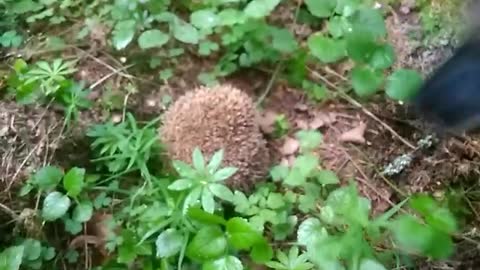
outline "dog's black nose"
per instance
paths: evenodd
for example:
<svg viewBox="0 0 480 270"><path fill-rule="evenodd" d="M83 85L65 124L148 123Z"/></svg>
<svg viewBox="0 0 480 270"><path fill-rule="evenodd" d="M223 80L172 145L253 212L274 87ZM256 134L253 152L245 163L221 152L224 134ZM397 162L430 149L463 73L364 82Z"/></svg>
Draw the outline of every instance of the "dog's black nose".
<svg viewBox="0 0 480 270"><path fill-rule="evenodd" d="M415 110L419 115L438 129L456 133L472 131L480 128L480 40L476 38L467 41L457 48L453 55L432 74L423 84L413 102Z"/></svg>

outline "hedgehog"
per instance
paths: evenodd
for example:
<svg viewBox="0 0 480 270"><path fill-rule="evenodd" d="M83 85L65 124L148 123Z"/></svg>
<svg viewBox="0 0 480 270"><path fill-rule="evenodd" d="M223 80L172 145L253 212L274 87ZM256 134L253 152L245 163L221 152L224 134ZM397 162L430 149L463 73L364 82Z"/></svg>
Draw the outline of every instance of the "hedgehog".
<svg viewBox="0 0 480 270"><path fill-rule="evenodd" d="M207 161L217 150L224 149L223 167L232 166L238 169L235 174L226 180L225 184L233 189L247 192L251 190L254 185L266 178L270 164L270 156L266 141L256 120L257 113L253 101L245 92L228 84L211 87L200 87L188 92L176 100L163 115L163 124L159 131L161 139L166 147L167 153L170 159L191 163L192 152L197 146L201 151Z"/></svg>

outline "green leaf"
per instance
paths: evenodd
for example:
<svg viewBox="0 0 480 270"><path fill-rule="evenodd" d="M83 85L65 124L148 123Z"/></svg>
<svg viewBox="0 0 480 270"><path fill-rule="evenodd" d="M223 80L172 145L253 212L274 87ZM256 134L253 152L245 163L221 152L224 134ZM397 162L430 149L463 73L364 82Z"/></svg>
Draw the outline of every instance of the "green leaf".
<svg viewBox="0 0 480 270"><path fill-rule="evenodd" d="M79 195L83 188L85 175L85 169L81 168L74 167L67 172L64 177L63 182L64 187L67 192L68 196L75 197Z"/></svg>
<svg viewBox="0 0 480 270"><path fill-rule="evenodd" d="M68 218L67 218L64 220L65 230L68 232L73 235L76 235L81 232L83 228L82 223L78 222Z"/></svg>
<svg viewBox="0 0 480 270"><path fill-rule="evenodd" d="M19 270L22 263L22 259L24 255L24 246L22 245L20 246L14 246L4 249L0 254L0 269L5 270Z"/></svg>
<svg viewBox="0 0 480 270"><path fill-rule="evenodd" d="M172 24L173 30L173 34L176 39L184 43L191 44L198 44L199 40L199 33L197 29L190 24L182 21L180 21Z"/></svg>
<svg viewBox="0 0 480 270"><path fill-rule="evenodd" d="M211 158L207 166L208 171L213 174L213 173L217 171L221 164L223 160L224 155L224 151L225 150L221 149L217 151L216 151Z"/></svg>
<svg viewBox="0 0 480 270"><path fill-rule="evenodd" d="M191 188L193 185L192 180L188 179L178 179L168 186L168 189L178 191L185 190Z"/></svg>
<svg viewBox="0 0 480 270"><path fill-rule="evenodd" d="M35 12L41 10L44 6L39 3L32 0L21 0L19 1L13 1L11 6L9 7L9 11L15 14L22 14L30 12Z"/></svg>
<svg viewBox="0 0 480 270"><path fill-rule="evenodd" d="M45 261L47 261L52 260L55 256L56 255L55 248L51 247L46 247L42 249L42 256Z"/></svg>
<svg viewBox="0 0 480 270"><path fill-rule="evenodd" d="M195 11L190 15L190 22L196 27L200 29L212 29L217 26L220 22L220 20L216 13L211 9L203 9Z"/></svg>
<svg viewBox="0 0 480 270"><path fill-rule="evenodd" d="M356 31L349 33L346 37L346 49L349 57L356 62L363 63L368 63L372 57L378 46L374 38L371 33L367 32Z"/></svg>
<svg viewBox="0 0 480 270"><path fill-rule="evenodd" d="M198 207L190 207L188 211L188 215L190 218L195 219L206 224L215 225L220 225L218 224L224 225L226 224L226 220L219 216L214 214L209 213L203 210Z"/></svg>
<svg viewBox="0 0 480 270"><path fill-rule="evenodd" d="M83 201L74 208L72 218L76 221L81 223L86 222L90 220L93 214L93 204L89 201Z"/></svg>
<svg viewBox="0 0 480 270"><path fill-rule="evenodd" d="M41 242L35 239L25 239L22 244L24 248L24 251L23 256L25 260L30 261L34 261L40 258L42 250Z"/></svg>
<svg viewBox="0 0 480 270"><path fill-rule="evenodd" d="M220 198L223 200L230 202L232 201L234 196L232 192L229 188L224 185L220 184L211 184L208 186L210 190L215 196Z"/></svg>
<svg viewBox="0 0 480 270"><path fill-rule="evenodd" d="M39 189L44 190L48 190L55 189L56 187L60 182L64 174L63 173L58 167L51 166L47 166L42 168L33 176L33 183L37 185Z"/></svg>
<svg viewBox="0 0 480 270"><path fill-rule="evenodd" d="M188 208L192 205L196 204L202 193L202 186L197 186L199 187L194 188L187 196L184 201L183 212L186 213L187 213Z"/></svg>
<svg viewBox="0 0 480 270"><path fill-rule="evenodd" d="M184 236L180 232L173 228L169 228L161 233L157 238L155 242L156 248L156 256L161 258L165 258L173 256L179 253L184 243Z"/></svg>
<svg viewBox="0 0 480 270"><path fill-rule="evenodd" d="M120 21L116 24L114 29L112 33L113 35L112 41L114 46L117 50L121 50L127 47L131 42L132 41L135 34L136 25L136 21L134 20L123 20L125 21Z"/></svg>
<svg viewBox="0 0 480 270"><path fill-rule="evenodd" d="M319 131L313 130L301 130L296 133L295 136L299 141L300 145L300 148L302 152L309 151L313 150L321 144L323 140L323 136Z"/></svg>
<svg viewBox="0 0 480 270"><path fill-rule="evenodd" d="M217 226L207 226L201 228L193 238L187 247L186 254L188 258L201 262L203 262L214 259L218 258L223 255L224 255L227 249L227 241L222 230Z"/></svg>
<svg viewBox="0 0 480 270"><path fill-rule="evenodd" d="M203 188L201 199L202 207L205 211L209 213L213 213L215 209L215 203L212 192L207 188Z"/></svg>
<svg viewBox="0 0 480 270"><path fill-rule="evenodd" d="M273 192L268 195L266 204L268 205L266 206L272 209L277 209L281 208L285 206L285 202L283 198L282 194L278 193L273 193Z"/></svg>
<svg viewBox="0 0 480 270"><path fill-rule="evenodd" d="M324 227L322 226L320 221L316 218L308 218L299 225L297 233L297 241L300 245L309 246L314 244L328 237L328 233Z"/></svg>
<svg viewBox="0 0 480 270"><path fill-rule="evenodd" d="M184 162L177 160L175 160L171 162L176 171L179 175L185 178L195 178L196 175L196 171L188 164Z"/></svg>
<svg viewBox="0 0 480 270"><path fill-rule="evenodd" d="M319 163L319 158L314 154L304 154L306 155L301 155L296 158L292 167L298 169L300 173L303 177L307 177L310 176L313 171L318 167Z"/></svg>
<svg viewBox="0 0 480 270"><path fill-rule="evenodd" d="M388 270L384 266L377 261L370 259L363 259L360 264L359 270Z"/></svg>
<svg viewBox="0 0 480 270"><path fill-rule="evenodd" d="M261 234L254 229L252 227L247 221L239 217L234 217L227 221L226 229L229 235L229 241L235 248L240 250L245 249L249 249L255 244L263 241Z"/></svg>
<svg viewBox="0 0 480 270"><path fill-rule="evenodd" d="M195 148L192 154L193 167L198 171L203 171L205 168L205 163L203 155L201 151L198 147L195 147Z"/></svg>
<svg viewBox="0 0 480 270"><path fill-rule="evenodd" d="M346 51L345 42L342 40L337 40L325 37L318 33L310 36L307 41L307 44L313 56L317 57L321 61L324 63L331 63L336 62L346 56Z"/></svg>
<svg viewBox="0 0 480 270"><path fill-rule="evenodd" d="M298 43L294 36L292 32L287 29L280 29L274 28L271 30L272 38L272 47L276 50L283 53L291 53L298 49Z"/></svg>
<svg viewBox="0 0 480 270"><path fill-rule="evenodd" d="M267 241L260 241L260 242L253 245L250 254L250 256L255 263L264 263L270 260L273 256L273 250L271 246L269 245Z"/></svg>
<svg viewBox="0 0 480 270"><path fill-rule="evenodd" d="M219 170L215 173L213 177L213 181L217 182L219 181L223 181L229 178L235 174L238 170L238 168L232 167L226 167Z"/></svg>
<svg viewBox="0 0 480 270"><path fill-rule="evenodd" d="M304 1L306 5L308 10L315 16L321 18L326 18L331 16L336 6L337 2L336 0L306 0Z"/></svg>
<svg viewBox="0 0 480 270"><path fill-rule="evenodd" d="M353 28L352 32L367 32L372 34L376 38L384 37L387 33L384 19L380 11L380 10L372 8L365 7L361 7L351 16L350 20Z"/></svg>
<svg viewBox="0 0 480 270"><path fill-rule="evenodd" d="M381 72L375 71L367 67L355 67L351 73L351 80L353 88L356 94L361 97L367 97L371 96L376 93L379 89L383 82L383 75Z"/></svg>
<svg viewBox="0 0 480 270"><path fill-rule="evenodd" d="M144 32L139 36L138 41L139 46L143 49L148 49L156 47L161 47L169 41L169 35L166 34L159 30L155 29L151 30L148 30Z"/></svg>
<svg viewBox="0 0 480 270"><path fill-rule="evenodd" d="M371 67L375 68L376 69L385 69L390 67L394 64L395 60L395 52L393 47L389 44L385 44L377 47L373 53L372 58L371 56L370 63Z"/></svg>
<svg viewBox="0 0 480 270"><path fill-rule="evenodd" d="M423 81L423 80L419 73L413 70L407 69L398 69L388 77L386 85L386 95L395 100L407 101L414 97L417 93Z"/></svg>
<svg viewBox="0 0 480 270"><path fill-rule="evenodd" d="M340 183L339 179L335 172L334 172L330 170L320 170L316 175L317 182L323 185L336 184Z"/></svg>
<svg viewBox="0 0 480 270"><path fill-rule="evenodd" d="M286 178L287 177L289 172L289 168L287 166L281 165L277 165L273 167L272 167L270 171L270 176L272 177L273 181L279 181Z"/></svg>
<svg viewBox="0 0 480 270"><path fill-rule="evenodd" d="M42 215L43 219L47 221L52 221L57 219L63 216L68 210L71 204L69 197L59 192L56 191L49 193L46 197L43 202Z"/></svg>
<svg viewBox="0 0 480 270"><path fill-rule="evenodd" d="M280 2L282 0L253 0L248 3L244 10L245 15L249 17L258 19L261 18L268 16L276 7Z"/></svg>
<svg viewBox="0 0 480 270"><path fill-rule="evenodd" d="M216 260L207 262L203 265L202 270L243 270L244 268L241 261L237 258L233 256L225 256L227 257L220 258Z"/></svg>

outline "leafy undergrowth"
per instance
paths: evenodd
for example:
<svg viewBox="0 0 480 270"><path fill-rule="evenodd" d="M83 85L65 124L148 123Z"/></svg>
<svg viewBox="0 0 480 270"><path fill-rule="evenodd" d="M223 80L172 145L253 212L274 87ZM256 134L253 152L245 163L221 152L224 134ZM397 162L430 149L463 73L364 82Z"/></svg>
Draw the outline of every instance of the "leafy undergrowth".
<svg viewBox="0 0 480 270"><path fill-rule="evenodd" d="M275 138L288 136L297 149L288 154L291 160L273 166L268 177L250 193L230 189L225 182L238 168L223 166L224 153L221 149L208 160L198 148L192 152L192 164L167 159L157 130L161 125L159 112L155 110L145 123L127 109L129 101L141 92L141 84L168 93L135 105L148 107L152 102L164 110L178 94L195 84L213 85L247 68L270 74L270 82L257 99L259 106L268 99L275 81L299 89L316 106L347 101L361 107L355 99L382 98L392 101L408 102L422 82L422 74L408 67L393 68L396 61L396 47L387 41L388 31L384 21L390 9L373 1L350 0L296 1L265 0L151 1L61 1L7 0L0 3L3 12L0 42L10 66L2 72L3 99L29 107L41 106L46 111L59 111L63 117L53 143L36 142L43 147L33 148L32 153L39 151L46 156L19 182L17 173L1 177L17 182L6 185L1 211L7 213L1 235L0 269L206 269L286 269L290 270L331 269L372 270L414 268L419 260L443 261L454 255L456 238L476 242L464 234L456 215L466 193L474 200L471 189L460 195L458 201L438 200L424 193L401 197L385 211L375 214L373 202L361 193L355 178L341 179L334 168L327 168L317 150L325 146L324 136L319 129L322 124L309 125L291 134L291 124L285 115L277 115L269 125ZM87 165L60 166L64 161L50 158L61 144L79 133L86 137L90 147ZM399 173L412 161L411 153L405 153L388 165L381 175L385 178ZM361 127L343 136L345 142L366 142ZM1 138L8 135L11 123L0 121ZM84 68L86 58L102 66L99 70ZM413 151L429 147L429 139L424 139ZM88 149L77 149L70 155L78 155Z"/></svg>

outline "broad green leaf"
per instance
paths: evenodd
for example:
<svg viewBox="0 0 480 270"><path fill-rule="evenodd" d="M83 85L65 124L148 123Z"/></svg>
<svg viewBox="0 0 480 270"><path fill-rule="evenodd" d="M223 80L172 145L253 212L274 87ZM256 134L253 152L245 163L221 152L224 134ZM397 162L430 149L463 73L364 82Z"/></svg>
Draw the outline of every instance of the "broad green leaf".
<svg viewBox="0 0 480 270"><path fill-rule="evenodd" d="M67 218L65 219L64 220L65 230L68 232L73 235L76 235L81 232L83 228L82 223L75 221L72 219Z"/></svg>
<svg viewBox="0 0 480 270"><path fill-rule="evenodd" d="M301 151L309 151L313 150L321 144L323 140L323 136L319 131L313 130L301 130L296 133L295 136L299 141Z"/></svg>
<svg viewBox="0 0 480 270"><path fill-rule="evenodd" d="M45 261L48 261L53 259L56 255L56 253L55 248L51 247L44 247L42 250L42 256Z"/></svg>
<svg viewBox="0 0 480 270"><path fill-rule="evenodd" d="M215 209L215 203L212 192L207 188L204 188L202 191L201 201L202 203L202 207L205 211L209 213L213 213Z"/></svg>
<svg viewBox="0 0 480 270"><path fill-rule="evenodd" d="M202 270L243 270L244 268L241 261L236 257L232 256L226 256L213 261L208 262L203 265Z"/></svg>
<svg viewBox="0 0 480 270"><path fill-rule="evenodd" d="M351 16L350 20L353 28L353 32L359 31L360 32L367 32L372 34L376 38L380 38L385 36L387 32L386 30L385 21L380 11L380 10L372 8L366 7L361 7Z"/></svg>
<svg viewBox="0 0 480 270"><path fill-rule="evenodd" d="M74 197L78 196L82 190L84 185L85 171L85 169L75 167L71 169L65 174L63 181L63 184L66 191L69 196Z"/></svg>
<svg viewBox="0 0 480 270"><path fill-rule="evenodd" d="M260 241L260 242L253 245L250 254L250 256L254 262L259 263L264 263L270 261L273 256L273 250L271 246L269 245L267 241Z"/></svg>
<svg viewBox="0 0 480 270"><path fill-rule="evenodd" d="M367 32L355 31L357 32L352 32L346 35L346 50L349 57L356 62L361 63L369 63L378 46L372 34Z"/></svg>
<svg viewBox="0 0 480 270"><path fill-rule="evenodd" d="M155 242L156 248L156 256L161 258L165 258L173 256L179 253L184 243L184 236L180 232L173 228L169 228L161 233L157 238Z"/></svg>
<svg viewBox="0 0 480 270"><path fill-rule="evenodd" d="M217 225L221 224L222 225L226 224L226 220L223 218L217 215L209 213L203 210L198 207L190 207L188 211L188 216L193 219L195 219L206 224Z"/></svg>
<svg viewBox="0 0 480 270"><path fill-rule="evenodd" d="M291 31L290 31L286 29L281 29L273 28L272 30L271 28L272 40L272 47L280 52L285 53L291 53L298 49L298 43Z"/></svg>
<svg viewBox="0 0 480 270"><path fill-rule="evenodd" d="M200 29L212 29L217 26L220 22L220 20L216 13L211 9L203 9L195 11L190 15L190 22L196 27Z"/></svg>
<svg viewBox="0 0 480 270"><path fill-rule="evenodd" d="M244 24L246 20L246 17L244 13L240 10L232 8L226 8L221 11L218 14L219 19L222 26L232 26L236 24Z"/></svg>
<svg viewBox="0 0 480 270"><path fill-rule="evenodd" d="M144 32L139 36L138 41L139 46L143 49L148 49L156 47L161 47L169 41L169 35L166 34L159 30L155 29L151 30L148 30Z"/></svg>
<svg viewBox="0 0 480 270"><path fill-rule="evenodd" d="M81 223L86 222L90 220L93 214L93 204L89 201L83 201L74 208L72 218L76 221Z"/></svg>
<svg viewBox="0 0 480 270"><path fill-rule="evenodd" d="M282 194L278 193L273 193L273 192L268 195L266 204L268 205L266 206L272 209L277 209L281 208L285 206L285 202L283 198Z"/></svg>
<svg viewBox="0 0 480 270"><path fill-rule="evenodd" d="M112 33L113 34L112 41L114 46L117 50L121 50L127 47L131 42L132 41L135 34L136 26L136 21L134 20L123 20L125 21L120 21L116 24L114 29Z"/></svg>
<svg viewBox="0 0 480 270"><path fill-rule="evenodd" d="M28 238L30 239L25 239L22 244L24 248L23 256L25 260L30 261L34 261L40 258L42 250L41 242L35 239Z"/></svg>
<svg viewBox="0 0 480 270"><path fill-rule="evenodd" d="M370 63L371 67L375 68L376 69L385 69L390 67L394 64L395 60L395 52L393 47L389 44L385 44L378 46L373 53L372 58L371 56Z"/></svg>
<svg viewBox="0 0 480 270"><path fill-rule="evenodd" d="M315 16L321 18L326 18L331 16L336 6L337 2L336 0L306 0L304 1L306 5L308 10Z"/></svg>
<svg viewBox="0 0 480 270"><path fill-rule="evenodd" d="M249 249L255 244L263 241L261 234L254 229L247 221L239 217L235 217L227 221L226 229L229 235L229 241L231 245L240 250L245 249Z"/></svg>
<svg viewBox="0 0 480 270"><path fill-rule="evenodd" d="M232 201L234 196L231 190L227 187L225 185L219 184L213 183L215 184L211 184L208 186L210 190L215 196L220 198L223 200L230 202Z"/></svg>
<svg viewBox="0 0 480 270"><path fill-rule="evenodd" d="M9 12L16 14L22 14L30 12L35 12L41 10L44 6L35 1L31 0L21 0L19 1L12 1L12 4L8 7L10 8Z"/></svg>
<svg viewBox="0 0 480 270"><path fill-rule="evenodd" d="M244 10L245 15L249 17L258 19L261 18L268 16L276 7L280 2L282 0L253 0L248 3Z"/></svg>
<svg viewBox="0 0 480 270"><path fill-rule="evenodd" d="M309 177L316 168L318 167L319 163L319 158L314 154L304 154L306 155L301 155L296 158L292 167L298 169L300 173L303 177Z"/></svg>
<svg viewBox="0 0 480 270"><path fill-rule="evenodd" d="M5 270L19 270L22 263L22 259L24 255L24 249L25 249L23 245L19 245L21 246L14 246L4 249L0 254L0 269Z"/></svg>
<svg viewBox="0 0 480 270"><path fill-rule="evenodd" d="M288 175L289 169L287 166L281 165L277 165L273 167L272 167L270 171L270 176L272 177L273 181L279 181L286 178Z"/></svg>
<svg viewBox="0 0 480 270"><path fill-rule="evenodd" d="M168 186L168 189L173 190L179 191L191 188L193 185L192 180L188 179L178 179Z"/></svg>
<svg viewBox="0 0 480 270"><path fill-rule="evenodd" d="M383 73L373 70L367 67L355 67L351 73L351 82L354 90L357 95L361 97L368 97L374 95L379 89L383 82Z"/></svg>
<svg viewBox="0 0 480 270"><path fill-rule="evenodd" d="M235 174L238 170L238 168L232 167L226 167L219 170L215 173L213 177L213 181L217 182L219 181L223 181L229 178Z"/></svg>
<svg viewBox="0 0 480 270"><path fill-rule="evenodd" d="M173 30L173 34L176 39L184 43L191 44L198 44L200 38L198 30L190 24L182 21L180 21L172 24Z"/></svg>
<svg viewBox="0 0 480 270"><path fill-rule="evenodd" d="M338 176L333 171L329 170L320 170L316 175L317 182L323 185L336 184L337 184L340 182Z"/></svg>
<svg viewBox="0 0 480 270"><path fill-rule="evenodd" d="M316 218L308 218L299 225L297 233L297 241L300 245L309 246L316 243L324 238L328 237L328 233L326 229L321 225L320 221Z"/></svg>
<svg viewBox="0 0 480 270"><path fill-rule="evenodd" d="M203 171L205 168L205 161L203 155L201 151L198 147L195 147L194 152L193 150L192 156L193 166L195 170L199 171Z"/></svg>
<svg viewBox="0 0 480 270"><path fill-rule="evenodd" d="M206 226L201 228L193 238L189 244L187 248L186 253L187 257L191 259L196 261L203 262L214 259L218 258L226 253L227 247L227 241L223 232L218 226Z"/></svg>
<svg viewBox="0 0 480 270"><path fill-rule="evenodd" d="M344 18L339 16L335 16L331 18L330 18L327 25L327 28L330 34L335 38L339 38L343 36L347 28L346 25L348 23L346 23Z"/></svg>
<svg viewBox="0 0 480 270"><path fill-rule="evenodd" d="M313 34L307 39L307 44L313 56L317 57L321 61L324 63L332 63L337 61L341 59L346 56L346 51L345 42L342 40L337 40L326 37L319 34Z"/></svg>
<svg viewBox="0 0 480 270"><path fill-rule="evenodd" d="M306 178L302 173L300 169L296 167L292 167L284 181L285 184L295 187L296 186L300 186L305 183L306 179Z"/></svg>
<svg viewBox="0 0 480 270"><path fill-rule="evenodd" d="M419 73L413 70L407 69L398 69L388 77L386 85L386 95L395 100L407 101L414 97L417 93L423 81L423 80Z"/></svg>
<svg viewBox="0 0 480 270"><path fill-rule="evenodd" d="M44 190L50 190L55 188L60 182L61 181L64 174L63 173L58 167L52 166L48 166L41 168L33 177L33 183L37 185L39 189Z"/></svg>
<svg viewBox="0 0 480 270"><path fill-rule="evenodd" d="M45 198L43 202L42 213L42 217L47 221L52 221L57 219L63 216L68 210L71 204L69 197L59 192L55 191L48 194Z"/></svg>
<svg viewBox="0 0 480 270"><path fill-rule="evenodd" d="M384 266L377 261L370 259L363 259L360 264L359 270L388 270Z"/></svg>
<svg viewBox="0 0 480 270"><path fill-rule="evenodd" d="M212 174L217 171L221 164L223 160L224 155L224 151L225 150L221 149L217 151L216 151L211 158L207 166L208 171Z"/></svg>

